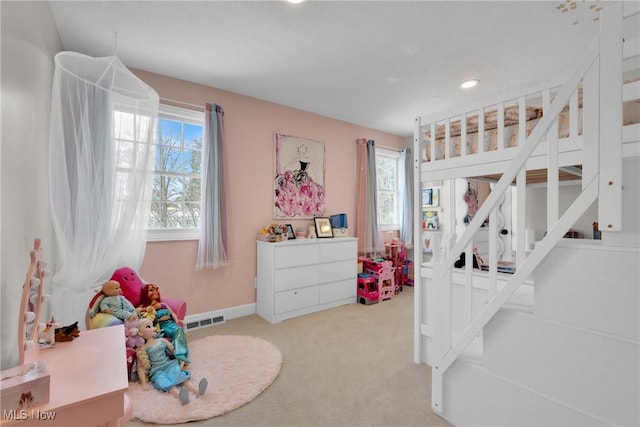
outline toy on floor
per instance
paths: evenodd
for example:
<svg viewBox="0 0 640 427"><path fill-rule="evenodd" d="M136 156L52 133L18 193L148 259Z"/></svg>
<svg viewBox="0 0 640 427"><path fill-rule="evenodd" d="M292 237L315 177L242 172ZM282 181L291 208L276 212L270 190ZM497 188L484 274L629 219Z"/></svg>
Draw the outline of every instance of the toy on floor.
<svg viewBox="0 0 640 427"><path fill-rule="evenodd" d="M144 309L140 307L139 308L135 310L138 311L139 318L147 318L151 320L152 322L155 321L157 313L155 309L151 306L148 306Z"/></svg>
<svg viewBox="0 0 640 427"><path fill-rule="evenodd" d="M367 273L359 273L357 280L357 298L359 303L366 305L374 304L379 302L379 294L375 278L371 275Z"/></svg>
<svg viewBox="0 0 640 427"><path fill-rule="evenodd" d="M66 342L71 341L79 336L80 332L77 321L71 325L60 327L55 329L55 333L54 337L56 342Z"/></svg>
<svg viewBox="0 0 640 427"><path fill-rule="evenodd" d="M137 349L137 371L140 382L144 385L151 383L154 388L171 394L178 398L183 405L189 402L189 391L198 397L202 396L206 391L208 384L207 378L202 378L197 388L190 380L191 372L182 369L177 359L172 359L167 355L167 351L173 353L174 347L166 338L154 338L157 332L150 319L140 319L139 324L140 335L145 339L145 344Z"/></svg>
<svg viewBox="0 0 640 427"><path fill-rule="evenodd" d="M181 366L184 367L190 363L188 355L189 351L186 335L183 328L179 326L177 317L171 308L162 302L158 286L154 284L148 284L143 287L141 295L139 309L146 311L149 307L155 309L155 322L166 337L170 338L174 348L174 356L181 362Z"/></svg>
<svg viewBox="0 0 640 427"><path fill-rule="evenodd" d="M384 261L378 262L369 266L366 272L373 276L377 283L380 301L382 301L393 298L395 294L395 268L392 264L392 261L386 260Z"/></svg>
<svg viewBox="0 0 640 427"><path fill-rule="evenodd" d="M43 347L49 347L55 345L55 332L56 326L60 326L55 320L53 316L50 321L46 323L47 324L42 323L38 325L38 343Z"/></svg>
<svg viewBox="0 0 640 427"><path fill-rule="evenodd" d="M143 346L145 341L144 338L140 335L138 326L139 322L138 320L126 320L124 323L125 334L126 340L126 347L134 349Z"/></svg>
<svg viewBox="0 0 640 427"><path fill-rule="evenodd" d="M121 284L114 280L109 280L102 285L102 292L105 296L99 304L100 311L104 313L110 314L121 320L132 319L138 318L138 314L132 303L122 295Z"/></svg>

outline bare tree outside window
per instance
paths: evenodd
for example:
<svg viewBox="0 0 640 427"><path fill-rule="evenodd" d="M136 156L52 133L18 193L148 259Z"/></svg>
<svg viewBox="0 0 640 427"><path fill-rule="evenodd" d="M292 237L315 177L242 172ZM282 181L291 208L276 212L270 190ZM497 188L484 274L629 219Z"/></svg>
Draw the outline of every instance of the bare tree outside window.
<svg viewBox="0 0 640 427"><path fill-rule="evenodd" d="M202 126L174 120L159 119L158 142L156 149L155 166L156 171L153 182L153 196L151 208L150 229L181 229L198 228L200 224L201 194L200 195L201 181Z"/></svg>

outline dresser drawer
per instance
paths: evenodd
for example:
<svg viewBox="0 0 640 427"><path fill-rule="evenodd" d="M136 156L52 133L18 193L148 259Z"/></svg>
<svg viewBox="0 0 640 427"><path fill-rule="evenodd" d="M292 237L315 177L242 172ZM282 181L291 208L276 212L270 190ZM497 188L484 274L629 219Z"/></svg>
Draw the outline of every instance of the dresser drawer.
<svg viewBox="0 0 640 427"><path fill-rule="evenodd" d="M320 285L320 304L323 304L341 300L348 298L353 298L355 302L356 294L356 279L352 279L324 285Z"/></svg>
<svg viewBox="0 0 640 427"><path fill-rule="evenodd" d="M344 261L321 264L319 267L320 270L319 275L321 283L328 283L348 279L356 278L357 274L357 264L355 260L351 260L349 261Z"/></svg>
<svg viewBox="0 0 640 427"><path fill-rule="evenodd" d="M349 259L355 260L357 257L357 241L340 241L340 238L336 238L330 245L321 245L320 250L320 262L326 262L341 261Z"/></svg>
<svg viewBox="0 0 640 427"><path fill-rule="evenodd" d="M284 246L275 248L275 255L274 266L276 269L304 265L317 264L320 259L320 248L316 245L295 245L293 246Z"/></svg>
<svg viewBox="0 0 640 427"><path fill-rule="evenodd" d="M309 265L309 266L286 268L276 270L274 274L274 290L277 292L315 285L319 283L319 275L320 265Z"/></svg>
<svg viewBox="0 0 640 427"><path fill-rule="evenodd" d="M282 292L275 294L274 314L279 314L314 306L319 304L319 287L311 287L309 288L304 288L290 291Z"/></svg>

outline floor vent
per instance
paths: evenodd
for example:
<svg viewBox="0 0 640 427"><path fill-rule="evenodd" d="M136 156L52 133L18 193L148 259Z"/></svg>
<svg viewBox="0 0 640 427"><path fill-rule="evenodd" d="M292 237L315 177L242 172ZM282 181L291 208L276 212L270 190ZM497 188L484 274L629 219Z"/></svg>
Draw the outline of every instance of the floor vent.
<svg viewBox="0 0 640 427"><path fill-rule="evenodd" d="M186 330L192 330L207 327L226 322L224 315L216 315L214 316L210 316L204 317L200 319L195 319L186 323Z"/></svg>

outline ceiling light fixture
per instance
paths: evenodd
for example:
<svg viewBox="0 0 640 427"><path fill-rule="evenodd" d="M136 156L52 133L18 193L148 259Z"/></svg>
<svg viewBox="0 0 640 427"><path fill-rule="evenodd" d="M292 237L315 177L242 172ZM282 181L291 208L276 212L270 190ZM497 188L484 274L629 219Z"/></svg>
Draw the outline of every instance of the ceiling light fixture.
<svg viewBox="0 0 640 427"><path fill-rule="evenodd" d="M298 4L303 2L305 0L285 0L288 2L294 4Z"/></svg>
<svg viewBox="0 0 640 427"><path fill-rule="evenodd" d="M466 89L471 88L475 86L479 83L479 80L475 79L472 79L462 82L460 85L461 88Z"/></svg>

